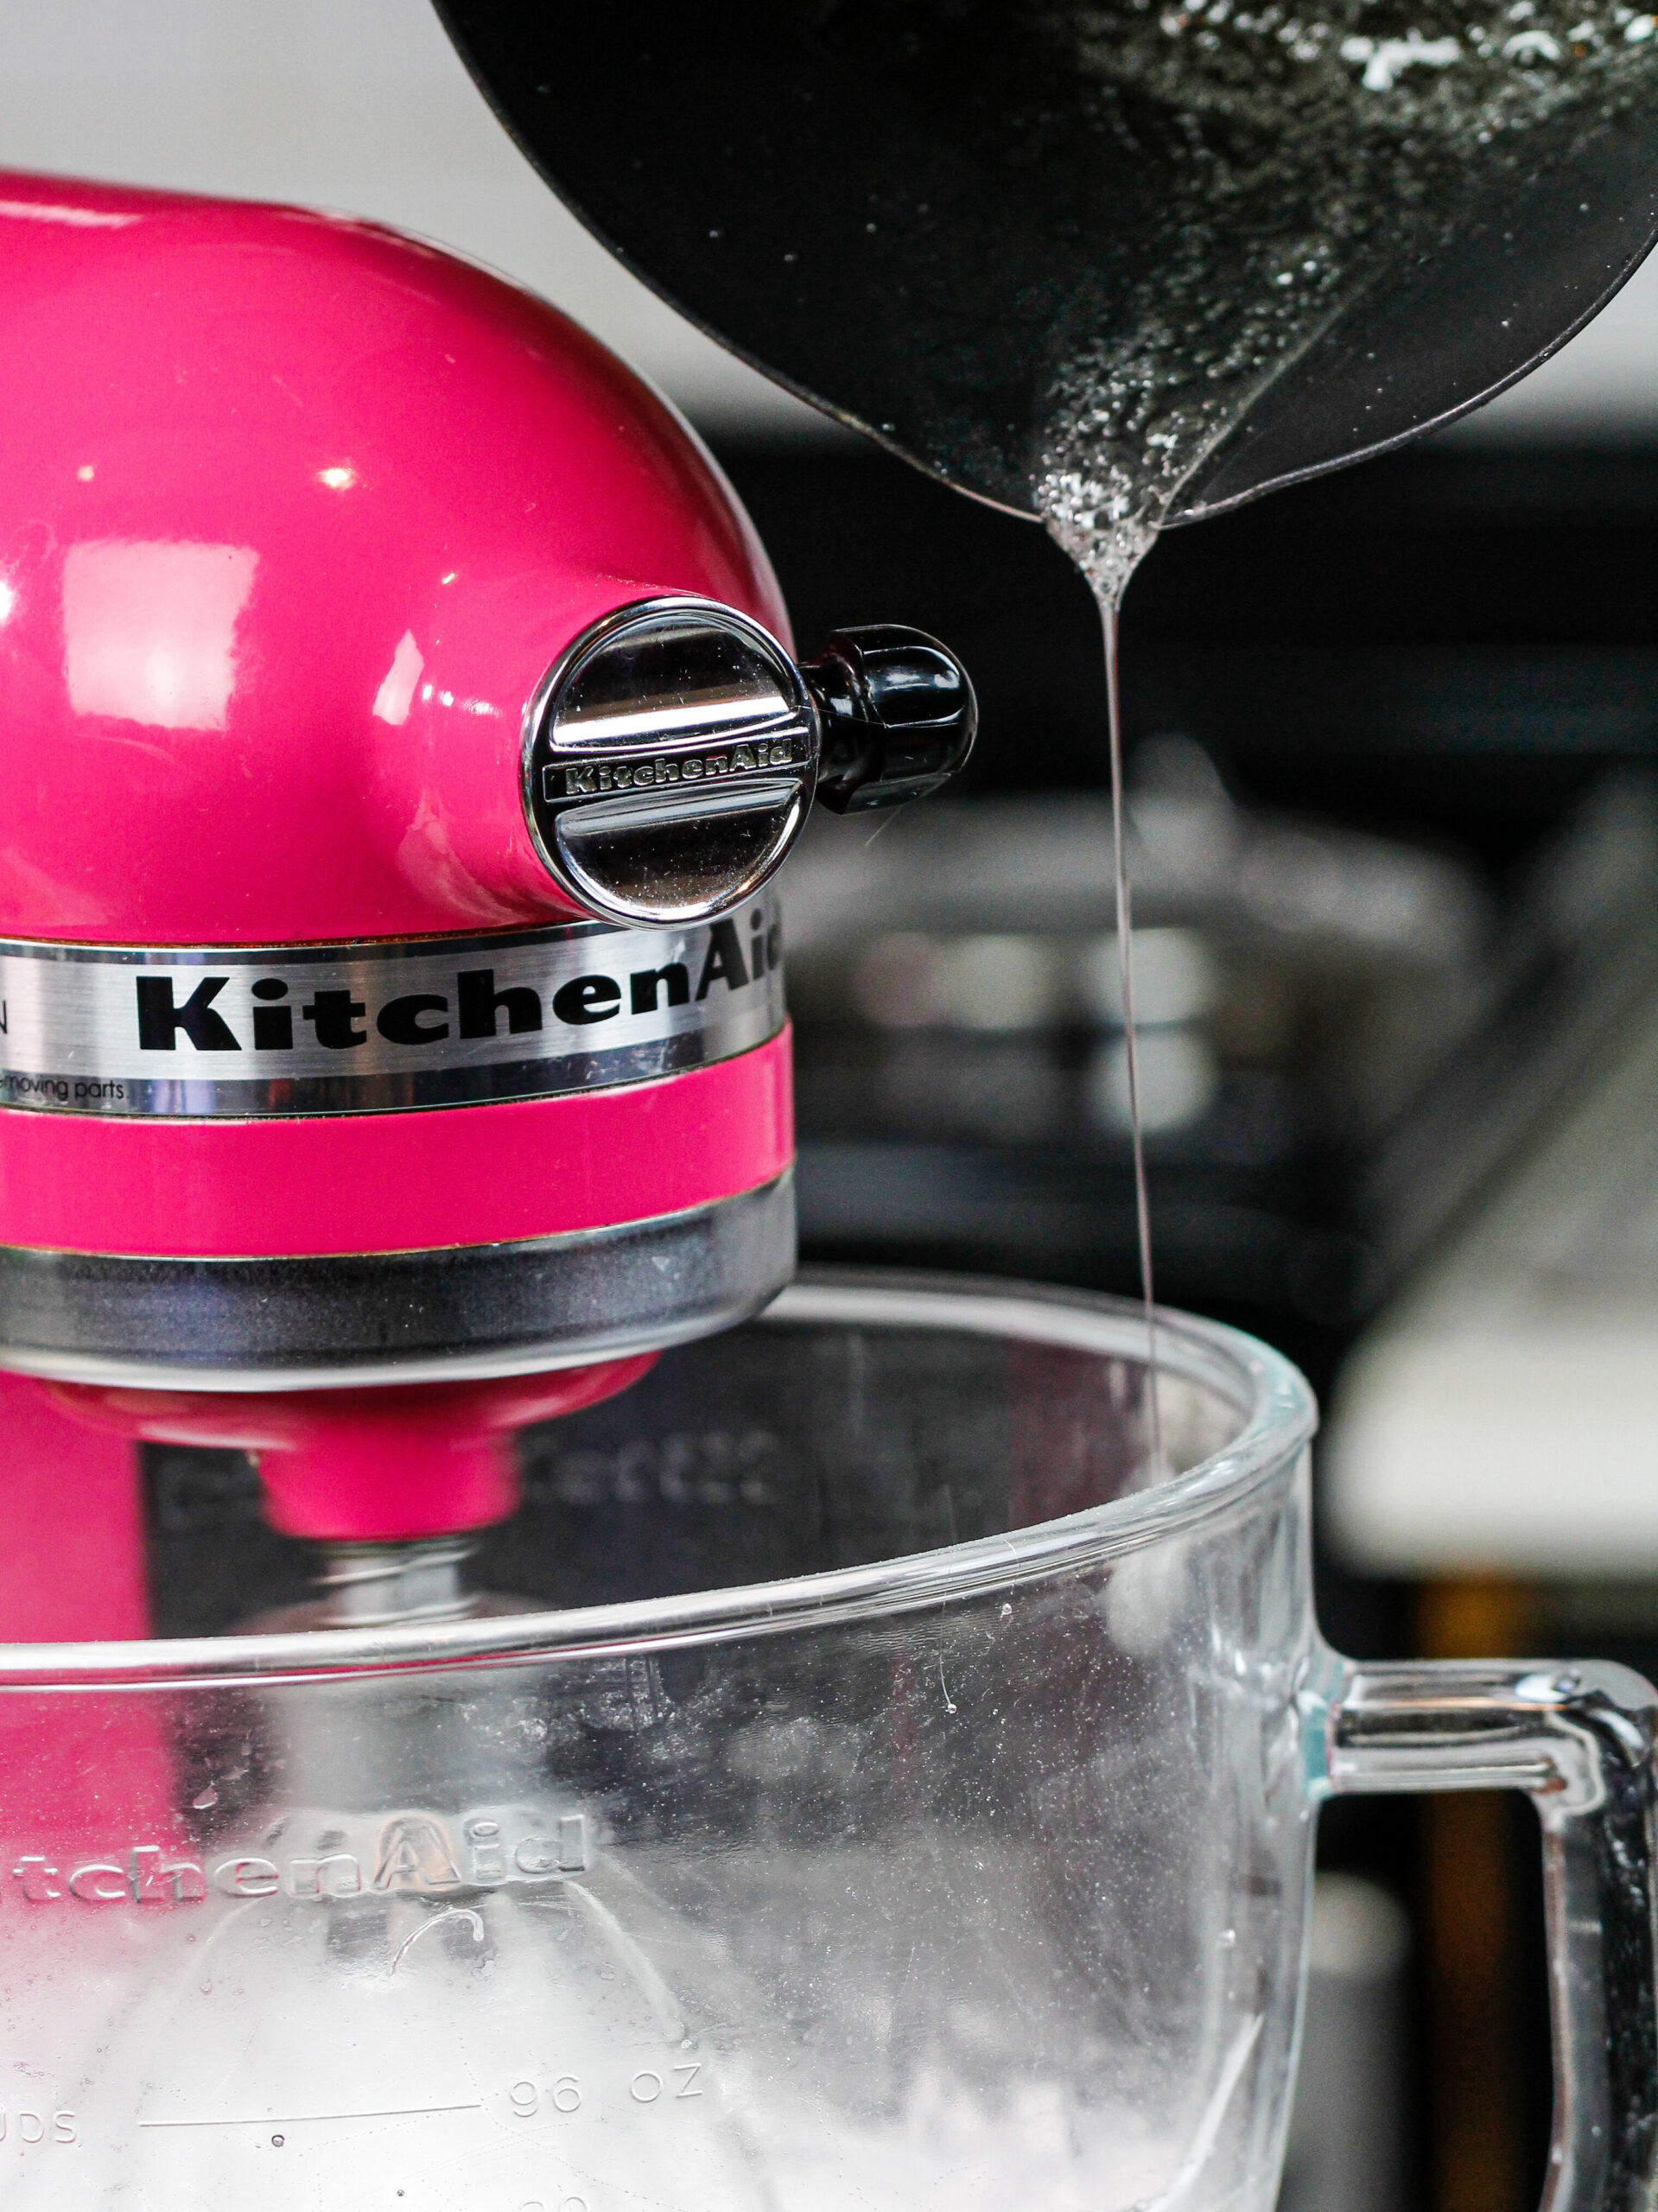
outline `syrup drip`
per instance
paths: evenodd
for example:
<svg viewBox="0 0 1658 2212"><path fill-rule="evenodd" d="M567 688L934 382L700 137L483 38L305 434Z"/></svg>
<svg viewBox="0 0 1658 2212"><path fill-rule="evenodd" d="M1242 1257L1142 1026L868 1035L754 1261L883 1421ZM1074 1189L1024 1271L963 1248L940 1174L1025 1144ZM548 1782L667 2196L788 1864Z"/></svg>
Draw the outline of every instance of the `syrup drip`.
<svg viewBox="0 0 1658 2212"><path fill-rule="evenodd" d="M1131 886L1125 860L1125 809L1118 646L1120 607L1117 601L1102 598L1099 601L1104 645L1112 813L1115 903L1134 1182L1138 1256L1147 1343L1144 1402L1149 1434L1150 1467L1154 1478L1166 1471L1158 1385L1157 1332L1148 1181L1146 1165L1134 1007Z"/></svg>
<svg viewBox="0 0 1658 2212"><path fill-rule="evenodd" d="M1148 1478L1159 1479L1166 1469L1158 1384L1157 1329L1152 1230L1140 1096L1134 980L1132 889L1127 865L1126 817L1119 668L1119 624L1122 594L1139 560L1155 538L1155 524L1120 525L1079 543L1064 517L1049 511L1046 517L1051 535L1078 561L1095 595L1102 622L1113 833L1112 857L1116 933L1130 1123L1139 1271L1147 1337L1142 1406Z"/></svg>

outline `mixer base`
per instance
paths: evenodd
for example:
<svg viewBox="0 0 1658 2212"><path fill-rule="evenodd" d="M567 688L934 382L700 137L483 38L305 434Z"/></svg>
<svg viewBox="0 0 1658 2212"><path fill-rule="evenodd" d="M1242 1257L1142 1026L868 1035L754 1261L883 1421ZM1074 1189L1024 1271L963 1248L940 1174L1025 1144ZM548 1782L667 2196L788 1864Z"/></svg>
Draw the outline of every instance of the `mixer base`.
<svg viewBox="0 0 1658 2212"><path fill-rule="evenodd" d="M226 1391L452 1380L537 1371L670 1345L727 1326L758 1311L792 1275L796 1258L792 1171L765 1185L686 1211L596 1231L439 1251L270 1259L132 1258L0 1246L0 1367L81 1383Z"/></svg>

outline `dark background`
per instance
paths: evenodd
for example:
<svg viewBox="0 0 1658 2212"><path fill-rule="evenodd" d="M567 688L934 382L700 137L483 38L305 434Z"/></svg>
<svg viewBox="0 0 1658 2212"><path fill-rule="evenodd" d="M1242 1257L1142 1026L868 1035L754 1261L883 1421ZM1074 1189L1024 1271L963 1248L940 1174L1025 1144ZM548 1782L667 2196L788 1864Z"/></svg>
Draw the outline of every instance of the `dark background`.
<svg viewBox="0 0 1658 2212"><path fill-rule="evenodd" d="M1132 582L1123 613L1123 689L1126 742L1175 728L1199 736L1241 795L1401 834L1452 840L1500 868L1525 851L1610 762L1649 759L1658 748L1658 452L1439 447L1408 450L1286 491L1205 524L1166 531ZM826 443L765 448L721 442L719 454L773 556L804 651L837 623L902 619L956 642L980 690L983 735L966 787L994 791L1102 787L1105 780L1098 624L1081 576L1036 524L966 499L884 454Z"/></svg>

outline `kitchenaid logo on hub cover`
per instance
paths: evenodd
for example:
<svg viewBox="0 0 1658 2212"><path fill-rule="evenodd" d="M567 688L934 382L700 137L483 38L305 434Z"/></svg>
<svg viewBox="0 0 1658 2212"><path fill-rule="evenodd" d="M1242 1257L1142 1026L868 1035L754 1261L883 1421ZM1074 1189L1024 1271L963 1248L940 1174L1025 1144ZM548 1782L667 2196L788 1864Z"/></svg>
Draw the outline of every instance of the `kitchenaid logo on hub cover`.
<svg viewBox="0 0 1658 2212"><path fill-rule="evenodd" d="M804 742L786 738L740 744L721 751L669 758L617 760L569 765L546 764L542 772L543 798L549 805L564 798L593 796L619 791L712 781L767 768L800 765L807 759Z"/></svg>
<svg viewBox="0 0 1658 2212"><path fill-rule="evenodd" d="M530 1095L644 1078L750 1048L782 1026L781 925L774 898L764 896L734 916L679 930L634 931L586 925L486 938L167 956L124 949L0 944L0 1104L103 1112L340 1111Z"/></svg>
<svg viewBox="0 0 1658 2212"><path fill-rule="evenodd" d="M307 1849L281 1849L282 1836L269 1836L260 1847L193 1855L147 1841L87 1859L25 1850L10 1869L16 1893L29 1905L184 1905L220 1897L241 1900L280 1896L305 1903L398 1894L448 1897L467 1892L562 1882L587 1872L593 1855L589 1822L582 1811L536 1812L520 1808L474 1812L453 1821L420 1811L305 1830Z"/></svg>

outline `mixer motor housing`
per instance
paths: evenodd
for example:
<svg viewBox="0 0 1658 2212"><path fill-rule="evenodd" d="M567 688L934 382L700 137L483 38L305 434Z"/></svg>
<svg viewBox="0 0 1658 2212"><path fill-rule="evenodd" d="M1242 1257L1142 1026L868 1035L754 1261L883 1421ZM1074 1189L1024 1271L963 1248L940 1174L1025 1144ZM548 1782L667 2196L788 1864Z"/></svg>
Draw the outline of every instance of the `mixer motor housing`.
<svg viewBox="0 0 1658 2212"><path fill-rule="evenodd" d="M248 1392L489 1378L633 1356L740 1319L780 1287L793 1267L790 1068L774 873L819 785L838 808L895 801L944 780L972 742L973 697L957 663L914 632L848 632L802 667L766 556L715 463L671 407L544 303L448 255L369 226L303 213L14 176L0 180L0 347L10 402L0 424L0 1359L9 1370L99 1387Z"/></svg>

